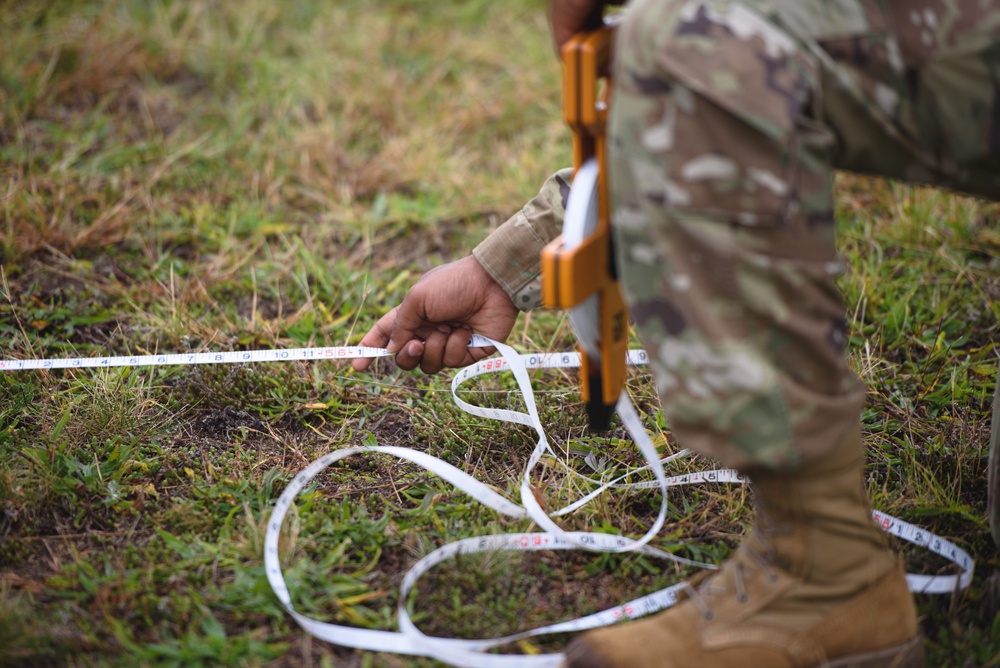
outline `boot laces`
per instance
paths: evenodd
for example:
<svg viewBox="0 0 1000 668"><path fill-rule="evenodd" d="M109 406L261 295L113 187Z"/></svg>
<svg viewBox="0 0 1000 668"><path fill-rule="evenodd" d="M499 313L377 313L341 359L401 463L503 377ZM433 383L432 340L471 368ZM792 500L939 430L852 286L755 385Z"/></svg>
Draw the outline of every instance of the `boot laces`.
<svg viewBox="0 0 1000 668"><path fill-rule="evenodd" d="M746 589L744 571L752 565L758 571L763 573L769 583L775 583L778 578L777 571L774 566L775 550L767 536L784 530L763 513L758 511L758 523L754 530L755 540L744 541L737 553L723 568L732 571L736 597L741 604L749 602L749 595ZM704 619L710 621L714 619L715 615L709 602L712 597L728 594L730 590L727 586L719 586L717 582L723 570L712 575L696 586L686 583L683 590L688 598L697 609Z"/></svg>

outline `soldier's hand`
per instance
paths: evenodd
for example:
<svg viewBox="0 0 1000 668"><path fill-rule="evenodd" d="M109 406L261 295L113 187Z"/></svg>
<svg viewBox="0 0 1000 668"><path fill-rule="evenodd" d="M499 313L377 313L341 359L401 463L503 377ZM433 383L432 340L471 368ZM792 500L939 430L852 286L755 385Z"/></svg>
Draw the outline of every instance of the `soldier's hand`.
<svg viewBox="0 0 1000 668"><path fill-rule="evenodd" d="M566 41L578 33L587 30L593 30L601 25L603 8L606 3L602 0L550 0L550 19L553 38L558 52Z"/></svg>
<svg viewBox="0 0 1000 668"><path fill-rule="evenodd" d="M385 347L396 355L396 365L408 370L420 367L425 373L433 374L445 367L467 366L495 352L495 348L467 348L473 331L493 339L503 341L510 334L519 312L507 294L482 267L472 255L460 260L435 268L424 275L408 292L401 304L384 315L359 343L364 346ZM370 366L372 359L356 359L351 363L355 370L362 371Z"/></svg>

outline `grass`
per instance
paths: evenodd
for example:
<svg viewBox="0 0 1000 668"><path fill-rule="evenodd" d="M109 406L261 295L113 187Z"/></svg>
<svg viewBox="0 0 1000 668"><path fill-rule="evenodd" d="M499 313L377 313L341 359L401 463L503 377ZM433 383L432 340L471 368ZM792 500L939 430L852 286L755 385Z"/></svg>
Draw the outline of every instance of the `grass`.
<svg viewBox="0 0 1000 668"><path fill-rule="evenodd" d="M529 197L551 170L569 161L568 139L559 119L558 77L540 1L446 3L418 1L116 2L2 3L0 39L0 357L130 354L353 343L429 267L462 255ZM535 440L528 430L471 420L450 403L447 377L423 378L381 363L368 375L327 363L0 374L0 665L226 665L427 666L432 662L346 650L308 638L281 609L262 573L263 531L275 498L294 474L329 449L374 442L415 447L445 459L509 493ZM841 282L852 320L851 360L871 390L864 422L869 449L868 484L877 507L955 540L977 559L976 577L968 592L917 599L934 666L1000 666L1000 562L985 525L985 465L1000 316L1000 239L997 206L926 189L846 176L838 180L840 244L850 269ZM410 563L444 542L473 535L530 529L526 522L503 521L418 469L389 458L349 458L323 475L301 496L285 530L283 562L299 609L323 620L393 630L399 579ZM410 608L424 632L464 637L505 633L583 614L675 581L686 573L639 557L563 553L465 557L424 577ZM671 518L656 543L693 558L724 559L749 521L744 489L703 487L671 495ZM636 454L620 433L588 435L572 374L549 371L534 375L544 421L569 465L591 474L636 464ZM567 521L567 526L642 533L657 511L654 494L602 497ZM568 350L572 337L559 313L522 318L510 341L524 350ZM648 376L636 372L629 385L659 446L672 448ZM578 489L548 460L535 482L549 507L572 499ZM462 391L479 403L508 407L509 377L478 380ZM920 551L905 551L909 567L928 573L943 567ZM565 637L520 643L513 652L557 648ZM677 471L706 467L708 462L683 462Z"/></svg>

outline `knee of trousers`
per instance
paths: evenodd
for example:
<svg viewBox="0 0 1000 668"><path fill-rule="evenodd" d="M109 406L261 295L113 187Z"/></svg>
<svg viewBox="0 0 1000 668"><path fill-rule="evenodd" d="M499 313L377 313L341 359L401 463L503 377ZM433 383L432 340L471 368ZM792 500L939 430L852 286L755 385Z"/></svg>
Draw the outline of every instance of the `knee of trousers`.
<svg viewBox="0 0 1000 668"><path fill-rule="evenodd" d="M817 393L787 375L752 341L727 340L715 342L696 330L681 336L661 336L647 328L640 334L651 361L651 367L669 429L680 445L716 459L725 466L741 470L794 470L822 459L856 426L864 400L864 387L855 380L850 390L834 395Z"/></svg>

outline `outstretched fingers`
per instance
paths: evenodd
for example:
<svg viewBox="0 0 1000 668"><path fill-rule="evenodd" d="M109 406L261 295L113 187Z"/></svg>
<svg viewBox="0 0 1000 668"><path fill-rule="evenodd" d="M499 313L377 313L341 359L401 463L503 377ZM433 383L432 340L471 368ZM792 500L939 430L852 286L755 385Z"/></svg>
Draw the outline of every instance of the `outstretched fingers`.
<svg viewBox="0 0 1000 668"><path fill-rule="evenodd" d="M425 373L431 374L440 371L446 364L446 351L452 351L448 359L454 355L454 344L449 341L453 329L446 326L436 326L418 320L414 325L409 323L405 316L405 309L396 307L381 317L359 342L360 346L384 348L395 354L395 363L403 370L413 370L419 366ZM350 363L355 371L366 371L371 365L375 358L357 358ZM470 332L463 337L467 346ZM400 312L404 312L404 318L400 318Z"/></svg>

